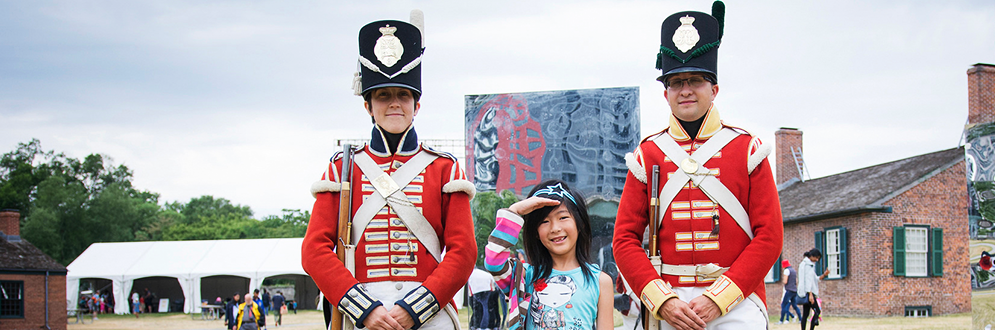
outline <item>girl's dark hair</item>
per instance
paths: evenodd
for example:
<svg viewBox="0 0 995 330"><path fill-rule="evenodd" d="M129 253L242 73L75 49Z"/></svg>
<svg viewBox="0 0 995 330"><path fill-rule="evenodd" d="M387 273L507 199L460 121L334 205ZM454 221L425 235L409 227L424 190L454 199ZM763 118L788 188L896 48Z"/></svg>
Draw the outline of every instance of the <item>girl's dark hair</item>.
<svg viewBox="0 0 995 330"><path fill-rule="evenodd" d="M816 248L814 248L808 251L803 254L804 257L812 257L821 258L822 256L822 254L820 250Z"/></svg>
<svg viewBox="0 0 995 330"><path fill-rule="evenodd" d="M589 266L592 261L590 253L592 234L590 221L584 198L581 194L573 190L563 181L554 179L543 182L535 186L529 193L528 197L535 196L561 201L560 205L564 205L574 218L578 233L575 249L576 257L586 278L593 281L594 279L593 273ZM547 206L536 210L523 216L524 222L522 240L526 256L535 270L535 279L547 278L551 274L553 267L552 257L547 249L538 236L538 227L550 212L559 206ZM536 195L536 191L545 190L558 185L564 189L573 199L557 194L550 194L542 192Z"/></svg>

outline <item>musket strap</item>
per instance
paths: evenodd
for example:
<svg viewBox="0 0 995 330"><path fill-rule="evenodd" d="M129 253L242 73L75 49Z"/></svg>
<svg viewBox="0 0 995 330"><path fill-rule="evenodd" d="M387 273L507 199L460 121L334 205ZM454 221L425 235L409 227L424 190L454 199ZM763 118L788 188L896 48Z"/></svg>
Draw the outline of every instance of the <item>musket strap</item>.
<svg viewBox="0 0 995 330"><path fill-rule="evenodd" d="M367 178L371 178L371 182L378 193L369 195L354 215L352 231L353 237L360 237L367 226L376 214L389 204L408 229L416 238L437 261L441 263L441 246L439 238L434 229L421 212L412 204L404 193L402 187L406 186L431 163L439 156L421 150L405 163L391 175L387 175L366 152L357 153L353 160Z"/></svg>
<svg viewBox="0 0 995 330"><path fill-rule="evenodd" d="M732 192L713 175L710 175L710 169L703 167L706 162L740 134L730 128L723 128L690 155L678 144L671 137L662 135L653 140L655 144L673 163L678 165L678 170L671 174L659 195L661 206L669 205L686 184L691 181L712 200L722 206L733 218L752 241L754 236L746 210ZM688 173L681 166L686 160L690 160L700 165L692 173ZM663 212L659 212L655 221L660 224L663 218Z"/></svg>

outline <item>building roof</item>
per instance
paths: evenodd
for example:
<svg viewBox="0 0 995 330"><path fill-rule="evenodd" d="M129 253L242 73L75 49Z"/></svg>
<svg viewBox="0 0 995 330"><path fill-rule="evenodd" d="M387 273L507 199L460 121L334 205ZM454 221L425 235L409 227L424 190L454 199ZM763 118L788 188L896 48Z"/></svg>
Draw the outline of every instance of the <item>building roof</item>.
<svg viewBox="0 0 995 330"><path fill-rule="evenodd" d="M22 239L11 239L15 236L10 236L0 235L0 272L41 272L48 271L65 274L67 272L67 268L59 263L36 247L27 241Z"/></svg>
<svg viewBox="0 0 995 330"><path fill-rule="evenodd" d="M965 152L963 146L912 157L802 182L789 182L779 189L779 195L784 222L801 222L866 212L890 212L890 207L882 205L905 191L948 168L964 160Z"/></svg>

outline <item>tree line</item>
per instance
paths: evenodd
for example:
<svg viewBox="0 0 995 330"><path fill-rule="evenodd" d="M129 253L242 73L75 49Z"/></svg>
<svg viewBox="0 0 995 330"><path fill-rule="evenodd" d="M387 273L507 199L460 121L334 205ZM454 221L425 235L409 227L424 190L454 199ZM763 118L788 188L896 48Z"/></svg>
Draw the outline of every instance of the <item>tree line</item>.
<svg viewBox="0 0 995 330"><path fill-rule="evenodd" d="M124 165L114 165L112 157L101 154L91 154L81 159L71 158L62 153L43 149L39 140L33 139L0 157L0 209L15 209L21 212L21 236L62 264L68 265L92 243L101 242L155 241L164 240L201 240L304 237L311 212L285 208L281 216L270 215L256 220L249 206L234 204L229 200L208 195L193 198L188 202L160 202L158 193L135 188L132 184L133 172Z"/></svg>

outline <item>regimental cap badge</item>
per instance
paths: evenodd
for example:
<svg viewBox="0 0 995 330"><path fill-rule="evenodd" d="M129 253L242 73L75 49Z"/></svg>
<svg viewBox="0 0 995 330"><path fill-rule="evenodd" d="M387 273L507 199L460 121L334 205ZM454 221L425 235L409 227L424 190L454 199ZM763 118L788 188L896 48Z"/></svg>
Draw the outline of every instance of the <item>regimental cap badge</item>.
<svg viewBox="0 0 995 330"><path fill-rule="evenodd" d="M685 53L696 45L700 38L698 30L692 25L696 18L689 16L679 18L681 25L676 30L672 38L672 40L677 48L683 53Z"/></svg>
<svg viewBox="0 0 995 330"><path fill-rule="evenodd" d="M394 34L397 29L398 28L387 25L378 29L382 36L377 39L374 49L374 53L377 59L387 67L391 67L396 64L404 53L404 48L400 40Z"/></svg>
<svg viewBox="0 0 995 330"><path fill-rule="evenodd" d="M720 1L714 1L712 8L712 15L695 11L680 12L669 16L662 22L660 50L657 55L656 68L662 70L662 75L657 79L663 81L667 76L682 72L700 72L709 73L717 80L717 50L722 40L725 11L725 5Z"/></svg>
<svg viewBox="0 0 995 330"><path fill-rule="evenodd" d="M359 42L358 74L354 76L354 88L356 95L361 95L375 88L388 87L404 87L421 94L421 65L423 50L421 29L417 26L407 22L392 20L371 22L360 29Z"/></svg>

